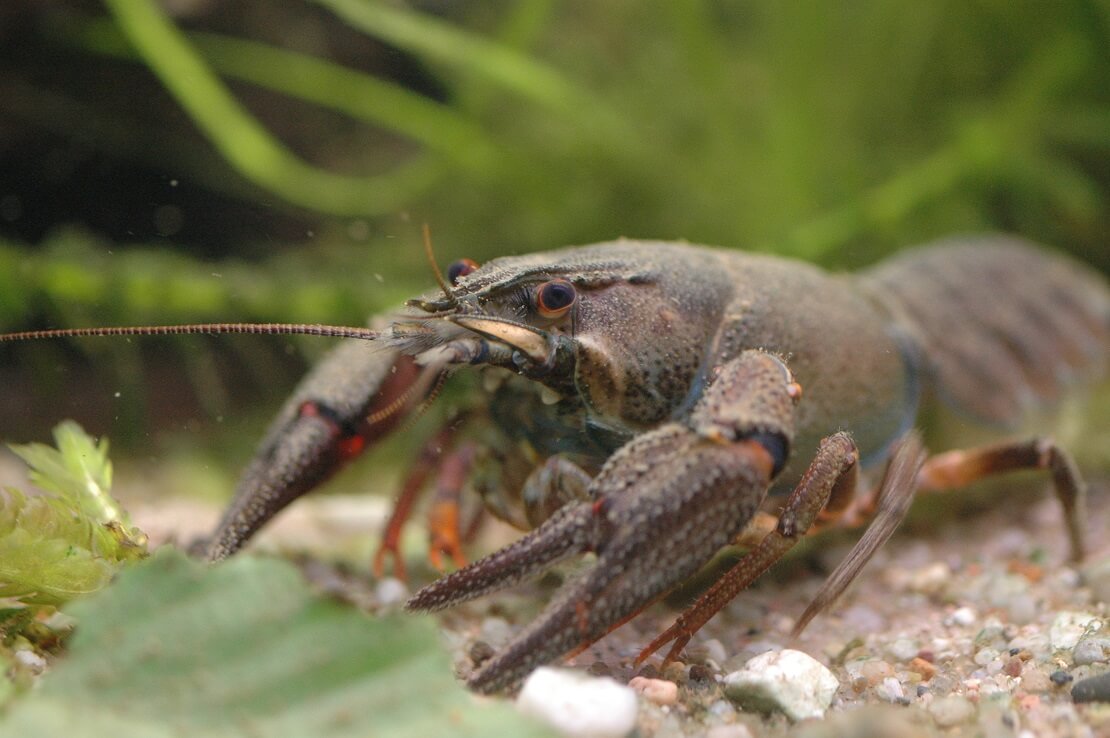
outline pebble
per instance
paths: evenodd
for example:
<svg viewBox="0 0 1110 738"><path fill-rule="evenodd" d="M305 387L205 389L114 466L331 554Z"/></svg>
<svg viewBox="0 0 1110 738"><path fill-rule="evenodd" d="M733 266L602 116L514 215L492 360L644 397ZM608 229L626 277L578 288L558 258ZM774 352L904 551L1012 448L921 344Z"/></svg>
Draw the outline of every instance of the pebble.
<svg viewBox="0 0 1110 738"><path fill-rule="evenodd" d="M686 669L686 665L681 662L672 662L663 669L662 679L679 684L685 684L687 680Z"/></svg>
<svg viewBox="0 0 1110 738"><path fill-rule="evenodd" d="M724 646L720 640L716 639L710 639L703 642L706 652L706 657L718 663L722 663L728 658L728 654Z"/></svg>
<svg viewBox="0 0 1110 738"><path fill-rule="evenodd" d="M1074 679L1069 673L1063 670L1057 670L1050 674L1049 677L1050 681L1057 686L1062 686L1070 682Z"/></svg>
<svg viewBox="0 0 1110 738"><path fill-rule="evenodd" d="M952 570L945 562L936 562L915 571L909 582L909 587L912 591L928 595L938 594L952 578Z"/></svg>
<svg viewBox="0 0 1110 738"><path fill-rule="evenodd" d="M978 617L976 611L970 607L965 606L959 608L952 612L950 616L946 619L948 624L953 624L961 626L969 626L975 623Z"/></svg>
<svg viewBox="0 0 1110 738"><path fill-rule="evenodd" d="M868 660L861 665L860 672L861 676L866 680L868 686L873 686L880 683L884 679L892 677L894 673L894 669L889 663L879 660Z"/></svg>
<svg viewBox="0 0 1110 738"><path fill-rule="evenodd" d="M612 670L610 666L604 661L600 660L596 661L587 668L587 673L593 676L611 676Z"/></svg>
<svg viewBox="0 0 1110 738"><path fill-rule="evenodd" d="M634 690L607 677L592 677L578 671L548 667L541 667L533 672L525 682L516 703L519 710L542 720L564 735L582 738L616 738L629 734L635 727L637 715L637 698Z"/></svg>
<svg viewBox="0 0 1110 738"><path fill-rule="evenodd" d="M376 585L374 589L374 597L380 607L390 607L401 604L407 600L409 596L409 591L406 585L398 579L391 577L387 577L380 580Z"/></svg>
<svg viewBox="0 0 1110 738"><path fill-rule="evenodd" d="M688 674L688 681L694 686L702 686L711 684L714 680L714 674L710 668L701 664L694 664L690 666Z"/></svg>
<svg viewBox="0 0 1110 738"><path fill-rule="evenodd" d="M917 656L919 650L919 646L917 642L906 638L900 638L895 640L887 646L886 651L896 662L908 662Z"/></svg>
<svg viewBox="0 0 1110 738"><path fill-rule="evenodd" d="M1071 692L1072 697L1075 703L1098 702L1110 702L1110 672L1075 682Z"/></svg>
<svg viewBox="0 0 1110 738"><path fill-rule="evenodd" d="M1031 668L1027 667L1021 671L1021 686L1026 692L1033 693L1048 692L1052 687L1052 683L1042 669L1034 667Z"/></svg>
<svg viewBox="0 0 1110 738"><path fill-rule="evenodd" d="M901 683L895 677L886 677L875 689L875 693L878 698L890 703L902 703L906 702L906 697Z"/></svg>
<svg viewBox="0 0 1110 738"><path fill-rule="evenodd" d="M659 679L653 679L637 676L630 679L629 686L650 701L659 705L672 705L677 702L678 688L676 682Z"/></svg>
<svg viewBox="0 0 1110 738"><path fill-rule="evenodd" d="M1089 612L1061 611L1055 618L1049 630L1049 641L1054 650L1071 650L1076 646L1082 636L1088 631L1089 627L1097 625L1097 617Z"/></svg>
<svg viewBox="0 0 1110 738"><path fill-rule="evenodd" d="M973 658L974 663L981 666L986 666L995 660L999 657L999 652L991 648L983 648L976 652Z"/></svg>
<svg viewBox="0 0 1110 738"><path fill-rule="evenodd" d="M15 660L28 669L34 674L42 674L48 664L43 657L30 650L22 649L15 651L14 656Z"/></svg>
<svg viewBox="0 0 1110 738"><path fill-rule="evenodd" d="M725 695L746 709L767 713L780 711L793 721L822 717L829 706L839 686L839 682L830 670L807 654L795 650L788 649L778 652L768 652L750 659L742 670L727 675L725 679Z"/></svg>
<svg viewBox="0 0 1110 738"><path fill-rule="evenodd" d="M920 657L914 657L908 666L909 670L917 673L921 675L923 681L929 681L936 674L937 668L934 664Z"/></svg>
<svg viewBox="0 0 1110 738"><path fill-rule="evenodd" d="M484 641L478 640L471 644L469 651L469 656L472 662L475 666L479 665L492 658L495 654L494 648Z"/></svg>
<svg viewBox="0 0 1110 738"><path fill-rule="evenodd" d="M709 729L706 734L706 738L754 738L751 730L745 725L741 723L715 726Z"/></svg>
<svg viewBox="0 0 1110 738"><path fill-rule="evenodd" d="M1072 652L1073 660L1076 665L1086 665L1104 662L1110 658L1110 637L1104 635L1090 633L1080 638Z"/></svg>
<svg viewBox="0 0 1110 738"><path fill-rule="evenodd" d="M928 709L938 727L945 728L952 727L969 721L975 716L976 708L974 704L966 698L961 696L945 696L935 700L929 705Z"/></svg>
<svg viewBox="0 0 1110 738"><path fill-rule="evenodd" d="M502 647L510 640L513 635L513 628L506 619L500 617L492 616L484 619L481 625L480 638L485 641L496 649Z"/></svg>

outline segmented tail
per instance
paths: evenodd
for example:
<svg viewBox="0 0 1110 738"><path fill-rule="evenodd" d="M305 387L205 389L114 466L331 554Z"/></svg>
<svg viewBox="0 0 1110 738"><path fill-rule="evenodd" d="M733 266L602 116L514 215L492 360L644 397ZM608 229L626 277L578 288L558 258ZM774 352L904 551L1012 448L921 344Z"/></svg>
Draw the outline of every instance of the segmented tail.
<svg viewBox="0 0 1110 738"><path fill-rule="evenodd" d="M1065 257L1007 236L954 239L896 256L863 273L865 282L878 287L883 301L903 317L923 349L923 360L942 399L964 412L992 424L1014 427L1031 411L1058 398L1068 384L1105 377L1110 359L1110 288L1100 275Z"/></svg>

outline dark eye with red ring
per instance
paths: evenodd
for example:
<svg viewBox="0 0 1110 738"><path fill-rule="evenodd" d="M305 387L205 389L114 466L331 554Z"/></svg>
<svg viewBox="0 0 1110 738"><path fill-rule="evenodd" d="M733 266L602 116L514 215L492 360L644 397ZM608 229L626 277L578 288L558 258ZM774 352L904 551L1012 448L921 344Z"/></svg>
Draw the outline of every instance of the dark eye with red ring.
<svg viewBox="0 0 1110 738"><path fill-rule="evenodd" d="M460 278L466 276L479 268L479 264L470 258L465 258L452 263L447 270L447 276L450 283L454 286Z"/></svg>
<svg viewBox="0 0 1110 738"><path fill-rule="evenodd" d="M574 287L568 280L557 279L544 283L538 287L535 294L536 306L541 316L548 318L555 318L560 317L566 313L574 303L577 295Z"/></svg>

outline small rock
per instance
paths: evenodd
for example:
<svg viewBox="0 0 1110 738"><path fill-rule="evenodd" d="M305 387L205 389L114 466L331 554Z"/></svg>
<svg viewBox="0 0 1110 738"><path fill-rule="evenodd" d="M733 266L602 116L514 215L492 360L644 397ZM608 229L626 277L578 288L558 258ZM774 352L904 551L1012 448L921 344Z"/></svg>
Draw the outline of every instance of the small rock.
<svg viewBox="0 0 1110 738"><path fill-rule="evenodd" d="M495 653L494 648L484 641L479 640L470 645L469 655L472 662L475 666L479 665L492 658Z"/></svg>
<svg viewBox="0 0 1110 738"><path fill-rule="evenodd" d="M1019 658L1015 656L1007 659L1003 665L1002 672L1007 676L1016 678L1022 675L1023 665L1023 661Z"/></svg>
<svg viewBox="0 0 1110 738"><path fill-rule="evenodd" d="M919 646L917 642L904 638L899 638L889 644L886 648L887 653L896 661L901 662L909 662L916 656L919 650Z"/></svg>
<svg viewBox="0 0 1110 738"><path fill-rule="evenodd" d="M401 604L407 600L409 596L409 592L407 587L401 580L391 577L387 577L380 580L376 585L374 589L374 597L380 607L390 607Z"/></svg>
<svg viewBox="0 0 1110 738"><path fill-rule="evenodd" d="M947 624L953 624L966 627L975 623L978 616L975 610L969 607L965 606L959 608L952 612L946 620Z"/></svg>
<svg viewBox="0 0 1110 738"><path fill-rule="evenodd" d="M706 734L706 738L753 738L751 731L747 726L741 723L715 726L709 729Z"/></svg>
<svg viewBox="0 0 1110 738"><path fill-rule="evenodd" d="M587 668L587 673L595 677L611 676L613 670L605 661L597 660Z"/></svg>
<svg viewBox="0 0 1110 738"><path fill-rule="evenodd" d="M1024 667L1021 673L1021 685L1024 690L1030 693L1038 693L1050 691L1052 683L1042 669L1034 667Z"/></svg>
<svg viewBox="0 0 1110 738"><path fill-rule="evenodd" d="M1086 665L1104 662L1110 658L1110 637L1099 634L1087 634L1080 638L1073 650L1073 660L1076 665Z"/></svg>
<svg viewBox="0 0 1110 738"><path fill-rule="evenodd" d="M663 671L662 678L676 684L685 684L687 680L686 671L686 665L681 662L673 662L667 664Z"/></svg>
<svg viewBox="0 0 1110 738"><path fill-rule="evenodd" d="M914 657L908 666L909 670L917 673L921 675L923 681L929 681L936 673L937 667L931 662L919 657Z"/></svg>
<svg viewBox="0 0 1110 738"><path fill-rule="evenodd" d="M945 562L936 562L915 571L909 582L909 587L912 591L928 595L938 594L950 580L952 575L950 567Z"/></svg>
<svg viewBox="0 0 1110 738"><path fill-rule="evenodd" d="M907 701L904 691L900 682L895 677L886 677L875 689L875 693L878 698L890 703L903 703Z"/></svg>
<svg viewBox="0 0 1110 738"><path fill-rule="evenodd" d="M981 666L986 666L999 657L999 652L991 648L983 648L976 652L973 658L974 663Z"/></svg>
<svg viewBox="0 0 1110 738"><path fill-rule="evenodd" d="M929 705L928 709L938 727L945 728L952 727L969 721L976 715L976 707L970 700L961 696L947 696L936 699Z"/></svg>
<svg viewBox="0 0 1110 738"><path fill-rule="evenodd" d="M1057 670L1050 674L1049 677L1050 681L1057 686L1062 686L1074 680L1073 677L1067 672L1063 670Z"/></svg>
<svg viewBox="0 0 1110 738"><path fill-rule="evenodd" d="M823 716L839 686L839 682L831 671L807 654L798 651L787 649L782 651L765 653L750 659L742 670L729 674L725 681L725 695L746 709L767 713L776 711L781 712L794 721Z"/></svg>
<svg viewBox="0 0 1110 738"><path fill-rule="evenodd" d="M631 679L628 686L650 701L660 705L672 705L677 702L678 688L676 682L659 679L652 679L638 676Z"/></svg>
<svg viewBox="0 0 1110 738"><path fill-rule="evenodd" d="M1076 682L1071 691L1072 697L1075 703L1098 702L1110 702L1110 671L1098 676L1090 677Z"/></svg>
<svg viewBox="0 0 1110 738"><path fill-rule="evenodd" d="M591 677L577 671L542 666L533 672L525 682L516 703L519 711L541 719L565 735L598 738L614 738L627 735L635 728L637 713L637 700L635 691L609 678Z"/></svg>
<svg viewBox="0 0 1110 738"><path fill-rule="evenodd" d="M33 651L25 649L15 651L14 656L15 660L28 669L33 674L40 674L45 670L47 663L45 659Z"/></svg>
<svg viewBox="0 0 1110 738"><path fill-rule="evenodd" d="M688 678L689 682L694 686L703 686L713 683L714 677L712 670L707 666L700 664L694 664L689 667Z"/></svg>
<svg viewBox="0 0 1110 738"><path fill-rule="evenodd" d="M484 619L481 625L480 638L488 643L496 649L505 645L511 638L513 634L513 628L506 619L500 617L492 616Z"/></svg>
<svg viewBox="0 0 1110 738"><path fill-rule="evenodd" d="M1049 630L1049 638L1052 648L1056 650L1070 650L1074 648L1082 636L1087 632L1089 627L1096 625L1097 617L1090 613L1082 612L1064 611L1057 614Z"/></svg>
<svg viewBox="0 0 1110 738"><path fill-rule="evenodd" d="M860 672L861 676L866 680L868 686L874 686L880 683L885 679L894 676L894 669L889 663L879 660L868 660L861 665Z"/></svg>
<svg viewBox="0 0 1110 738"><path fill-rule="evenodd" d="M712 660L719 664L724 662L728 658L728 654L723 644L717 639L710 639L703 642L706 651L707 658Z"/></svg>

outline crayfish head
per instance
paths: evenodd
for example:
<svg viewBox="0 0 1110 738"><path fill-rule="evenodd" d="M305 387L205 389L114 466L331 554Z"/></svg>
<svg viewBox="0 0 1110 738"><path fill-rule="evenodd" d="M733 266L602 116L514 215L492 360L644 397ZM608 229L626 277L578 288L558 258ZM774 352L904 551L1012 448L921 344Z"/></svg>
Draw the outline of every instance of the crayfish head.
<svg viewBox="0 0 1110 738"><path fill-rule="evenodd" d="M650 427L682 411L705 386L704 374L716 358L713 338L719 330L722 308L733 287L711 252L652 243L621 241L523 256L498 258L482 266L460 261L448 271L450 286L407 303L412 312L392 327L393 343L423 363L479 364L505 367L544 384L561 395L575 394L599 423L628 430Z"/></svg>

